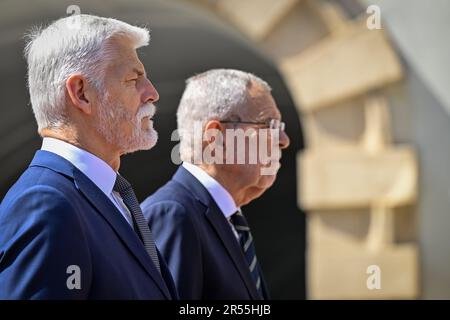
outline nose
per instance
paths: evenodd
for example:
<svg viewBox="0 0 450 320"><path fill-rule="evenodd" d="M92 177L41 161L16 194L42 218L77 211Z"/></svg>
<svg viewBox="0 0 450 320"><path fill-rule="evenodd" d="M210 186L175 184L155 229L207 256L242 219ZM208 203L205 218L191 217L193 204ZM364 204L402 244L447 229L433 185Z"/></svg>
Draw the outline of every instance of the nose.
<svg viewBox="0 0 450 320"><path fill-rule="evenodd" d="M280 137L279 143L280 149L285 149L290 145L290 141L289 137L285 131L284 130L280 130Z"/></svg>
<svg viewBox="0 0 450 320"><path fill-rule="evenodd" d="M153 85L151 81L147 78L145 78L145 83L143 92L142 97L142 102L145 103L149 103L147 102L153 103L157 102L159 99L159 94L155 87Z"/></svg>

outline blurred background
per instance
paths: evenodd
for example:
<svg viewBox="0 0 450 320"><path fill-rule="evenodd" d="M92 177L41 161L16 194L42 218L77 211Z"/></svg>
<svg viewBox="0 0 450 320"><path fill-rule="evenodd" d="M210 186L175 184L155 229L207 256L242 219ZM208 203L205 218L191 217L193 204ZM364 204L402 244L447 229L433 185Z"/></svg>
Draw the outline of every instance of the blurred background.
<svg viewBox="0 0 450 320"><path fill-rule="evenodd" d="M254 73L268 82L285 121L292 145L283 153L282 166L275 185L260 198L244 208L255 237L259 258L274 299L450 299L450 170L446 169L450 161L450 42L446 41L450 27L450 0L238 0L172 0L48 1L0 0L0 199L28 165L41 142L31 109L26 83L26 64L23 57L24 35L32 26L46 24L60 17L78 13L84 13L117 18L131 24L146 25L151 29L151 44L138 51L148 75L160 93L155 126L159 134L159 143L152 150L124 156L120 172L132 183L141 201L168 180L178 167L169 160L172 149L178 142L170 139L176 124L175 114L186 78L212 68L234 68Z"/></svg>

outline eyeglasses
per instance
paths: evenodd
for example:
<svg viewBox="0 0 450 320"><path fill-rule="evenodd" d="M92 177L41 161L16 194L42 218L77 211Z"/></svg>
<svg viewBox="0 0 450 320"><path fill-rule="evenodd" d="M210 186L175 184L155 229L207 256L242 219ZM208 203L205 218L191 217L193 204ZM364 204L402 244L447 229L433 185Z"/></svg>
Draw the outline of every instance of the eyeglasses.
<svg viewBox="0 0 450 320"><path fill-rule="evenodd" d="M240 124L238 123L244 124L248 124L265 125L267 128L275 130L279 130L284 131L285 129L285 123L277 119L270 119L270 120L263 122L242 121L230 121L232 120L224 121L219 121L222 123L233 123Z"/></svg>

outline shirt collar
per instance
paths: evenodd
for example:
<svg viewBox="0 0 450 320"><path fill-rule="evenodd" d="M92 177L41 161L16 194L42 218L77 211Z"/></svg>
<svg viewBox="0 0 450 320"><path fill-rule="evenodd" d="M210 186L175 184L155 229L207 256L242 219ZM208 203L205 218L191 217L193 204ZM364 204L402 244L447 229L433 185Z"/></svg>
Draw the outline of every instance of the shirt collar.
<svg viewBox="0 0 450 320"><path fill-rule="evenodd" d="M62 157L71 163L84 174L104 193L108 196L111 194L116 178L117 173L105 162L96 156L88 152L73 145L58 139L48 137L44 137L41 150L49 151Z"/></svg>
<svg viewBox="0 0 450 320"><path fill-rule="evenodd" d="M226 218L228 219L239 209L236 205L234 200L231 195L219 182L209 175L201 168L193 164L187 162L183 162L182 166L188 171L205 187L212 197Z"/></svg>

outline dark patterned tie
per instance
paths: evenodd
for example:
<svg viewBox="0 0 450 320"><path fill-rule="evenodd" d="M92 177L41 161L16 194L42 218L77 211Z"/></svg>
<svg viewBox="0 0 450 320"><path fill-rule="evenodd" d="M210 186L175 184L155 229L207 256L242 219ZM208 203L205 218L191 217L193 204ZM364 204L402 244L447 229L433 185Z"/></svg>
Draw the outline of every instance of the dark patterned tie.
<svg viewBox="0 0 450 320"><path fill-rule="evenodd" d="M251 275L255 282L257 289L262 299L263 295L261 285L261 277L259 268L259 264L257 260L256 253L251 232L246 219L239 209L236 213L231 216L231 221L235 228L239 236L239 241L241 245L243 252L248 264Z"/></svg>
<svg viewBox="0 0 450 320"><path fill-rule="evenodd" d="M143 243L146 250L159 272L161 273L159 261L154 240L150 229L145 219L135 194L130 183L126 179L119 175L117 175L113 190L119 193L123 201L128 208L131 213L136 230L139 237Z"/></svg>

